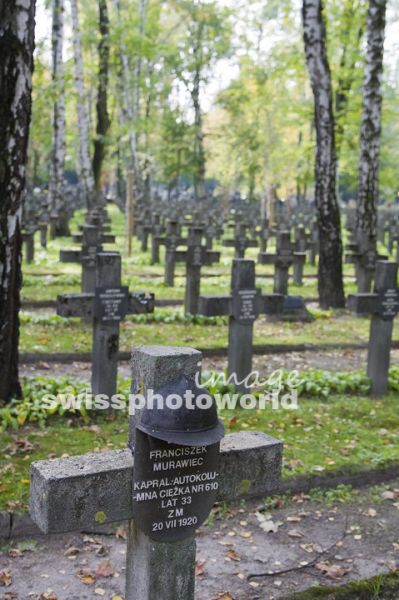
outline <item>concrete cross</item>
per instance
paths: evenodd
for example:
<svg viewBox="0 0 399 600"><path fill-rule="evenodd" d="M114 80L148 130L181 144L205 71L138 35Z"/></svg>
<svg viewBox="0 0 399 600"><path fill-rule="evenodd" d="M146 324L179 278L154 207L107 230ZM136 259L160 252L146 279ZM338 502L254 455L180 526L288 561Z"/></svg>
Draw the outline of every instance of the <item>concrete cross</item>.
<svg viewBox="0 0 399 600"><path fill-rule="evenodd" d="M308 238L305 227L303 225L299 225L296 229L295 234L295 247L296 253L304 254L305 258L300 259L296 255L294 259L293 280L294 284L298 286L303 286L303 275L304 267L306 260L306 252L308 248Z"/></svg>
<svg viewBox="0 0 399 600"><path fill-rule="evenodd" d="M173 542L155 541L146 535L135 520L135 508L138 504L135 470L143 466L143 459L132 452L136 439L136 427L141 415L131 418L129 449L32 463L31 472L31 496L30 509L32 518L44 533L63 533L92 527L100 522L109 523L129 520L126 563L126 581L125 600L194 600L196 547L194 532L183 540ZM262 433L244 431L226 436L220 446L216 499L220 501L236 502L241 499L265 496L277 490L281 481L282 443ZM200 369L201 353L191 348L150 347L134 350L132 358L133 394L139 389L144 395L150 389L156 391L183 375L191 382ZM168 478L183 477L183 472L195 478L199 467L190 467L188 471L176 466L164 480L165 494L182 511L184 502L198 503L199 493L191 483L184 491L183 484L177 484L172 493ZM168 444L170 452L183 451L188 447ZM149 503L143 499L144 507ZM186 524L178 524L182 529Z"/></svg>
<svg viewBox="0 0 399 600"><path fill-rule="evenodd" d="M276 253L272 254L266 253L260 253L258 257L258 262L261 264L275 264L274 287L274 293L288 295L288 288L289 268L295 263L304 263L306 259L306 254L303 252L294 252L290 237L290 232L288 231L277 232L276 244L277 246Z"/></svg>
<svg viewBox="0 0 399 600"><path fill-rule="evenodd" d="M376 395L381 395L387 392L393 329L394 320L399 312L399 290L397 284L398 264L386 261L378 261L376 264L375 285L374 293L364 293L348 296L348 308L359 315L371 315L371 323L369 341L367 374L371 380L371 392Z"/></svg>
<svg viewBox="0 0 399 600"><path fill-rule="evenodd" d="M269 227L269 220L266 216L261 222L260 229L258 235L260 242L260 252L262 253L266 253L267 249L268 240L269 240L271 233Z"/></svg>
<svg viewBox="0 0 399 600"><path fill-rule="evenodd" d="M151 208L146 208L144 214L142 218L136 220L137 230L137 235L141 243L141 248L142 252L147 252L148 248L148 240L151 233L153 224L152 219Z"/></svg>
<svg viewBox="0 0 399 600"><path fill-rule="evenodd" d="M121 287L121 257L119 253L98 253L95 258L95 292L70 295L62 295L57 297L57 314L65 318L74 317L82 317L93 322L93 326L91 390L93 394L104 394L111 398L116 392L119 342L119 331L120 323L127 314L137 314L154 312L154 294L138 293L130 293L127 287Z"/></svg>
<svg viewBox="0 0 399 600"><path fill-rule="evenodd" d="M82 270L81 289L82 293L90 293L94 292L95 284L95 260L97 253L102 252L102 234L98 227L93 225L84 225L82 231L82 248L79 250L60 250L60 262L65 263L78 263L82 265Z"/></svg>
<svg viewBox="0 0 399 600"><path fill-rule="evenodd" d="M242 259L233 259L231 285L231 294L227 296L216 296L200 297L199 306L199 313L208 316L220 316L225 315L229 316L228 365L228 376L235 375L238 383L237 390L241 392L245 391L245 379L252 373L253 325L260 314L277 314L283 311L284 296L279 294L262 295L260 290L255 287L255 265L254 261Z"/></svg>
<svg viewBox="0 0 399 600"><path fill-rule="evenodd" d="M178 247L187 244L187 239L181 236L181 227L179 221L176 219L172 219L167 222L166 233L165 237L158 237L158 245L164 245L166 249L165 258L165 274L164 281L166 286L174 287L176 260L176 251Z"/></svg>
<svg viewBox="0 0 399 600"><path fill-rule="evenodd" d="M202 245L203 227L194 226L189 229L189 235L187 243L187 250L174 252L174 261L186 261L186 277L185 300L185 313L194 315L198 313L198 307L200 292L201 270L202 266L210 265L220 260L220 252L210 251L206 249L206 247Z"/></svg>
<svg viewBox="0 0 399 600"><path fill-rule="evenodd" d="M259 243L255 240L252 240L247 237L246 233L247 225L237 220L235 227L234 238L232 239L223 240L222 245L225 247L233 247L235 250L235 258L244 258L246 250L251 247L257 247Z"/></svg>
<svg viewBox="0 0 399 600"><path fill-rule="evenodd" d="M158 264L160 261L160 238L165 232L165 227L161 220L161 216L160 213L153 213L153 217L151 231L151 264Z"/></svg>
<svg viewBox="0 0 399 600"><path fill-rule="evenodd" d="M378 254L373 243L369 238L367 234L361 233L357 236L357 242L346 245L349 252L345 257L345 264L354 264L357 282L358 292L361 293L369 293L371 290L376 268L376 262L388 260L388 257L383 255Z"/></svg>
<svg viewBox="0 0 399 600"><path fill-rule="evenodd" d="M34 241L35 229L28 229L22 232L22 240L25 245L25 261L29 264L33 262L34 260L35 249L34 246Z"/></svg>

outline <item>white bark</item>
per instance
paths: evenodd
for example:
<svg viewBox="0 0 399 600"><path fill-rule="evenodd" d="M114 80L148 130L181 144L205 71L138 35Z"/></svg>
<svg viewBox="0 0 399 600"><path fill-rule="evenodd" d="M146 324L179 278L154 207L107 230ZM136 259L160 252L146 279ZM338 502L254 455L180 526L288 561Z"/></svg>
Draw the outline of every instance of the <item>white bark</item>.
<svg viewBox="0 0 399 600"><path fill-rule="evenodd" d="M360 138L359 178L357 204L357 216L359 233L364 233L372 243L376 244L377 230L377 216L379 189L379 163L381 128L382 85L383 63L384 43L387 0L370 0L367 19L367 46L363 88L363 107Z"/></svg>
<svg viewBox="0 0 399 600"><path fill-rule="evenodd" d="M141 170L138 155L138 148L137 123L139 118L140 102L140 86L141 64L141 56L137 56L133 72L133 86L131 82L131 72L130 63L125 44L121 38L120 45L120 55L122 67L121 77L122 81L122 89L124 98L124 110L121 111L122 121L128 128L129 143L130 147L132 165L134 176L134 191L135 201L138 202L142 199L143 189ZM140 0L140 19L139 32L142 37L145 33L148 0ZM113 0L114 8L116 12L120 29L122 28L121 5L119 0Z"/></svg>
<svg viewBox="0 0 399 600"><path fill-rule="evenodd" d="M49 193L50 205L55 212L59 212L62 206L63 200L64 175L65 157L65 137L66 133L65 116L65 94L63 60L64 28L64 11L65 9L64 0L53 0L52 48L52 72L53 90L55 97L53 108L53 132L52 153L50 171Z"/></svg>
<svg viewBox="0 0 399 600"><path fill-rule="evenodd" d="M80 28L79 23L78 5L77 0L70 0L73 36L73 44L75 67L75 82L77 94L77 105L79 136L79 149L81 185L87 208L93 207L95 197L95 187L90 158L89 145L90 133L90 122L84 85L84 75Z"/></svg>

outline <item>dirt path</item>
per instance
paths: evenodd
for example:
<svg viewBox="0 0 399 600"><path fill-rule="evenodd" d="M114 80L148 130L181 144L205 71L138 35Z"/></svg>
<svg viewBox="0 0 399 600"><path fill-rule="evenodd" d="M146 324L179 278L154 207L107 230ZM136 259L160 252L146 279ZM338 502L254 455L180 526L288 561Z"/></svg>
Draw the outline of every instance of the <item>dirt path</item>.
<svg viewBox="0 0 399 600"><path fill-rule="evenodd" d="M399 480L387 488L380 487L356 493L349 502L328 506L306 496L297 496L292 499L279 502L280 508L266 509L262 502L253 502L215 516L213 525L204 527L198 532L196 600L276 600L291 592L306 589L315 584L342 584L354 579L364 579L399 567ZM115 535L73 534L42 537L30 542L11 542L0 555L0 600L89 600L99 598L111 600L116 596L123 598L125 562L125 527L118 528L118 539ZM295 569L287 573L247 581L248 574L277 571ZM10 584L7 588L1 586L2 579ZM306 563L313 563L305 569L297 569Z"/></svg>
<svg viewBox="0 0 399 600"><path fill-rule="evenodd" d="M302 370L315 368L333 371L354 370L366 369L367 351L354 350L346 351L312 352L295 352L284 354L261 356L254 356L253 363L253 369L259 371L261 375L267 374L281 368L291 370L295 369ZM21 374L25 376L37 376L56 377L67 375L73 378L84 380L90 380L90 365L86 363L74 363L70 364L52 363L42 363L21 365ZM216 357L204 359L203 364L203 369L211 369L222 370L227 367L227 358ZM130 368L128 362L121 362L119 368L119 375L123 378L130 377ZM399 364L399 350L393 350L391 364Z"/></svg>

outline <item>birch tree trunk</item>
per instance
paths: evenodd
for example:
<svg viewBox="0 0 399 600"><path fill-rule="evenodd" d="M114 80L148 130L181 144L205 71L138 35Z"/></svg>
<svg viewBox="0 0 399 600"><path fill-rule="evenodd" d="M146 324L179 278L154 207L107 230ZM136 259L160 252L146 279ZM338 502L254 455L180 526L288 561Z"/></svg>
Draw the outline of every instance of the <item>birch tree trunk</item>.
<svg viewBox="0 0 399 600"><path fill-rule="evenodd" d="M65 116L65 92L63 66L64 20L64 11L65 9L64 0L53 0L52 45L52 72L53 92L55 96L53 107L53 133L49 185L49 199L52 212L58 215L58 220L55 233L58 235L69 235L68 220L64 205L64 178L65 156L65 137L66 133Z"/></svg>
<svg viewBox="0 0 399 600"><path fill-rule="evenodd" d="M315 202L317 210L320 241L320 255L318 271L318 281L319 301L322 308L333 307L337 308L346 306L343 284L342 255L342 245L339 209L336 192L336 156L331 77L326 48L326 31L323 14L323 5L322 0L303 0L302 13L304 36L305 56L314 98L316 137L315 196Z"/></svg>
<svg viewBox="0 0 399 600"><path fill-rule="evenodd" d="M95 189L89 150L90 126L86 95L84 85L84 79L83 60L81 42L81 36L77 0L70 0L73 37L73 45L75 68L75 82L77 94L77 109L79 133L79 169L82 191L87 208L90 209L94 206L95 200Z"/></svg>
<svg viewBox="0 0 399 600"><path fill-rule="evenodd" d="M31 92L33 65L35 0L3 0L0 6L0 191L0 403L7 402L13 397L21 397L21 388L19 383L18 366L19 321L21 275L21 205L25 184L29 127L31 115Z"/></svg>
<svg viewBox="0 0 399 600"><path fill-rule="evenodd" d="M206 195L205 185L206 163L204 145L203 120L200 99L200 92L202 64L203 23L198 23L195 35L195 42L193 46L193 50L195 59L195 69L191 94L193 103L195 119L194 118L195 132L194 153L196 165L194 176L194 189L196 200L204 199Z"/></svg>
<svg viewBox="0 0 399 600"><path fill-rule="evenodd" d="M141 60L135 64L134 73L134 81L132 89L130 62L124 42L121 39L120 46L120 51L121 69L120 73L122 84L124 108L121 112L122 121L128 128L129 141L133 174L134 196L136 205L142 201L143 197L143 181L138 154L138 143L136 127L139 114L139 80L141 69ZM148 0L140 0L140 33L144 36L146 21L146 11ZM118 18L118 24L121 31L122 29L122 21L120 0L113 0L113 4Z"/></svg>
<svg viewBox="0 0 399 600"><path fill-rule="evenodd" d="M381 129L382 83L384 45L387 0L370 0L367 18L367 45L363 92L363 105L360 138L360 149L359 172L357 203L357 224L358 234L368 241L370 249L376 249L377 233L377 219L379 188L379 161Z"/></svg>
<svg viewBox="0 0 399 600"><path fill-rule="evenodd" d="M96 109L97 116L96 137L94 144L93 169L97 202L97 204L101 204L101 180L102 168L106 152L106 137L108 133L110 125L110 120L108 112L108 92L110 47L109 42L109 21L107 4L106 0L99 0L99 17L100 39L98 50L99 58L98 87Z"/></svg>

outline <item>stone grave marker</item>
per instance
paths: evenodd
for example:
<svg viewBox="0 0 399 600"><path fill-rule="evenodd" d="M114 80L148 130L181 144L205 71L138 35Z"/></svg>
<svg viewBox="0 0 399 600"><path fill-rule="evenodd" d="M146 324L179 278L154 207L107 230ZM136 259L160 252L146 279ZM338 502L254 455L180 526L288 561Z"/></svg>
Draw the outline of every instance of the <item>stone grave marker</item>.
<svg viewBox="0 0 399 600"><path fill-rule="evenodd" d="M194 531L209 513L214 500L233 502L243 498L263 496L278 489L281 477L282 443L262 433L244 431L221 439L223 433L213 404L206 412L196 408L190 411L184 407L175 411L164 411L164 416L145 408L131 417L129 449L32 463L31 472L31 496L30 509L33 520L44 533L60 533L92 527L99 522L108 523L129 520L127 548L125 600L194 600L196 547ZM200 372L201 353L191 348L159 347L145 347L134 351L132 359L133 394L138 390L147 398L149 391L159 391L162 397L175 390L180 394L183 389L193 389L195 376Z"/></svg>
<svg viewBox="0 0 399 600"><path fill-rule="evenodd" d="M371 291L373 279L375 274L376 266L376 261L383 261L388 259L388 257L383 255L378 254L373 243L366 234L361 233L357 238L357 242L347 245L349 253L345 255L345 260L346 264L354 264L357 282L358 292L361 293L367 293Z"/></svg>
<svg viewBox="0 0 399 600"><path fill-rule="evenodd" d="M277 232L276 241L276 253L272 254L266 253L260 253L258 257L258 262L261 264L272 264L275 266L274 283L274 293L281 294L288 296L288 288L289 270L295 261L304 262L306 258L306 254L303 252L294 252L290 237L290 232L288 231Z"/></svg>
<svg viewBox="0 0 399 600"><path fill-rule="evenodd" d="M67 263L78 263L82 265L82 272L81 287L82 293L90 293L94 292L95 284L95 262L97 253L102 252L101 232L96 225L84 225L82 236L82 248L74 250L60 250L60 262Z"/></svg>
<svg viewBox="0 0 399 600"><path fill-rule="evenodd" d="M255 265L254 261L242 259L233 259L231 282L231 294L227 296L216 296L200 297L199 306L199 313L208 316L220 316L225 315L229 316L228 363L228 376L235 375L238 383L237 390L243 393L246 389L244 381L250 374L252 370L253 326L260 314L280 314L283 308L284 296L279 294L262 295L260 290L255 287Z"/></svg>
<svg viewBox="0 0 399 600"><path fill-rule="evenodd" d="M159 241L161 237L165 232L165 227L161 220L161 217L160 213L154 213L153 218L151 232L151 264L158 264L160 261L160 243Z"/></svg>
<svg viewBox="0 0 399 600"><path fill-rule="evenodd" d="M181 236L181 227L177 219L172 219L167 222L165 237L158 237L158 245L164 245L166 250L165 255L165 274L164 281L166 286L174 287L174 285L176 262L176 252L178 247L187 244L187 239Z"/></svg>
<svg viewBox="0 0 399 600"><path fill-rule="evenodd" d="M295 285L299 286L303 286L303 275L304 267L306 260L306 252L308 248L308 239L305 227L301 225L296 228L295 237L295 249L293 271L293 281Z"/></svg>
<svg viewBox="0 0 399 600"><path fill-rule="evenodd" d="M375 395L381 395L387 392L393 329L394 321L399 311L399 291L397 282L398 274L398 264L386 261L377 261L376 268L374 293L359 293L348 297L348 308L359 315L371 315L371 320L369 341L367 374L371 381L371 392Z"/></svg>
<svg viewBox="0 0 399 600"><path fill-rule="evenodd" d="M211 265L220 260L220 252L210 251L206 249L206 247L202 245L203 227L194 226L189 229L189 235L187 243L187 250L181 251L175 251L174 256L176 261L186 261L185 313L194 315L198 313L198 306L200 294L201 270L202 266Z"/></svg>
<svg viewBox="0 0 399 600"><path fill-rule="evenodd" d="M233 247L235 250L235 258L244 258L246 250L251 247L257 247L258 245L257 240L252 240L248 238L246 233L247 225L241 222L242 221L237 221L235 225L234 231L234 235L233 239L229 239L223 240L222 245L225 247Z"/></svg>
<svg viewBox="0 0 399 600"><path fill-rule="evenodd" d="M31 264L34 260L35 252L34 241L35 229L27 229L22 232L22 240L24 244L25 250L25 259L26 263Z"/></svg>
<svg viewBox="0 0 399 600"><path fill-rule="evenodd" d="M113 396L116 392L119 343L119 328L121 322L127 314L134 314L149 313L154 311L154 295L143 293L130 293L127 287L121 286L121 256L117 253L98 253L95 258L95 266L96 280L94 293L88 293L59 296L57 300L57 314L65 318L74 317L82 317L93 322L92 362L92 375L91 382L93 395L104 394L109 397Z"/></svg>

